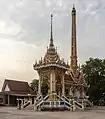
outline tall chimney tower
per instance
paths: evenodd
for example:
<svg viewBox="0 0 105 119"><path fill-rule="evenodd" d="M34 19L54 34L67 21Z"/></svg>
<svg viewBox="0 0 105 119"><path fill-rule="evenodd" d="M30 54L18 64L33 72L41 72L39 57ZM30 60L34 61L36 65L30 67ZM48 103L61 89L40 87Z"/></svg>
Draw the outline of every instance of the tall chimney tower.
<svg viewBox="0 0 105 119"><path fill-rule="evenodd" d="M77 50L76 37L76 10L74 5L73 4L72 13L72 28L71 41L71 58L70 56L71 60L70 67L72 71L74 74L75 75L78 67L77 62Z"/></svg>

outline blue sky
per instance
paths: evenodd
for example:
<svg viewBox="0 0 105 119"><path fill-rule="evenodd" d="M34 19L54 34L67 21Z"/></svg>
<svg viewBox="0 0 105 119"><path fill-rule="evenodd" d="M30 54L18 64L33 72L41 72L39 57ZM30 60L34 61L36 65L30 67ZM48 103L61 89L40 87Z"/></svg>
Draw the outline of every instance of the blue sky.
<svg viewBox="0 0 105 119"><path fill-rule="evenodd" d="M70 53L71 27L71 10L74 3L77 10L77 38L79 63L84 63L89 57L93 57L104 58L105 56L105 52L104 54L105 48L105 39L104 41L105 35L105 0L0 0L0 81L1 87L5 78L21 80L25 80L29 82L31 82L34 78L38 77L34 70L33 69L33 63L45 54L47 47L49 43L50 35L50 14L53 13L53 29L54 43L58 48L58 52L62 58L69 61L70 57Z"/></svg>

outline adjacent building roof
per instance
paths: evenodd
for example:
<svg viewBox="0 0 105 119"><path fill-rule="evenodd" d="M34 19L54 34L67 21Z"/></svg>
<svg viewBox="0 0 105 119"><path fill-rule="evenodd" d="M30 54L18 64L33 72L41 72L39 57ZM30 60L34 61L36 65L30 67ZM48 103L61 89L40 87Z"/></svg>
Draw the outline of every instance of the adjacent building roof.
<svg viewBox="0 0 105 119"><path fill-rule="evenodd" d="M20 81L13 80L5 79L2 89L2 92L8 91L17 92L25 92L23 93L27 92L26 93L30 92L30 88L29 87L28 82Z"/></svg>

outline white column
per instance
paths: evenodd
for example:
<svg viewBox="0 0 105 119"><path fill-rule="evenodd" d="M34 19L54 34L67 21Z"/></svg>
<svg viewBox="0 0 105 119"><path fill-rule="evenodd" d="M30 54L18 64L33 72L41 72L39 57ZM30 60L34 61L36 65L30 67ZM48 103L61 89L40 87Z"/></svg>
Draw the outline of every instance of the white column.
<svg viewBox="0 0 105 119"><path fill-rule="evenodd" d="M55 70L51 71L50 78L50 92L54 91L55 93L56 89L55 78L55 72L54 71Z"/></svg>
<svg viewBox="0 0 105 119"><path fill-rule="evenodd" d="M64 78L64 74L62 77L62 95L66 96L65 95L65 85Z"/></svg>
<svg viewBox="0 0 105 119"><path fill-rule="evenodd" d="M53 79L52 77L53 82L52 80L53 86L52 84L53 88L52 86L54 93L56 90L56 85L55 76L55 72L54 71L52 72L53 76L52 75Z"/></svg>
<svg viewBox="0 0 105 119"><path fill-rule="evenodd" d="M53 75L51 71L50 78L50 92L51 94L53 90L52 89L53 85L52 87Z"/></svg>
<svg viewBox="0 0 105 119"><path fill-rule="evenodd" d="M39 81L38 90L38 94L41 94L41 75L39 75Z"/></svg>

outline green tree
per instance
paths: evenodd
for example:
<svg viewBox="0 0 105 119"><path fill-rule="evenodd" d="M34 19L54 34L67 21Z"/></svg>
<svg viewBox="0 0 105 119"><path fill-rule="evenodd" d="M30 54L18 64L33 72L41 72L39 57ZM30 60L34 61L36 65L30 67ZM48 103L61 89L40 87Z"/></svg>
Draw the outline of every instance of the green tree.
<svg viewBox="0 0 105 119"><path fill-rule="evenodd" d="M31 81L33 82L30 83L30 87L31 91L35 92L36 94L38 90L38 86L39 80L35 79Z"/></svg>
<svg viewBox="0 0 105 119"><path fill-rule="evenodd" d="M92 102L97 105L105 105L105 60L102 60L97 58L93 59L94 58L89 58L89 61L86 61L86 63L82 65L82 70L84 74L84 77L86 85L86 92Z"/></svg>
<svg viewBox="0 0 105 119"><path fill-rule="evenodd" d="M44 96L46 96L47 93L48 95L48 77L44 77L43 79L42 88L41 86L41 91ZM30 87L31 91L37 94L38 90L38 88L39 80L35 79L31 81L33 82L30 83Z"/></svg>
<svg viewBox="0 0 105 119"><path fill-rule="evenodd" d="M41 89L42 95L45 96L48 94L48 77L45 76L43 79L43 81Z"/></svg>

